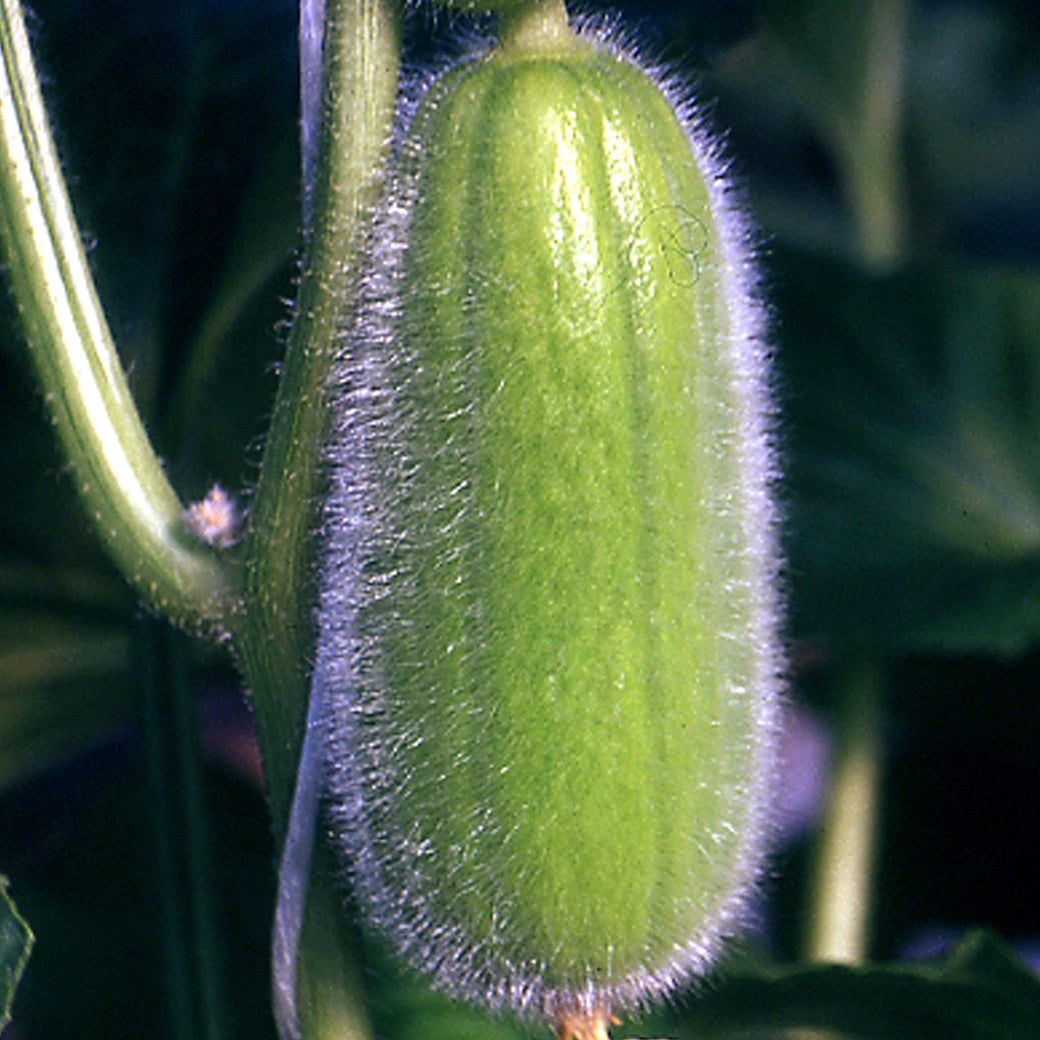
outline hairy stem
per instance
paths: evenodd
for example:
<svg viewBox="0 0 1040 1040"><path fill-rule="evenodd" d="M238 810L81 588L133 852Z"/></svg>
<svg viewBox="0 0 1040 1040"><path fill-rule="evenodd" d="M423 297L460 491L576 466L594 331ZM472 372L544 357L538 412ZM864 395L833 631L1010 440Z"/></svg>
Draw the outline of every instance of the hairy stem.
<svg viewBox="0 0 1040 1040"><path fill-rule="evenodd" d="M321 486L321 455L328 409L325 390L328 369L356 273L365 220L375 198L393 122L400 55L399 13L397 0L330 0L324 24L322 117L313 182L307 189L315 218L307 240L296 312L287 348L247 539L246 608L239 648L252 693L276 831L281 839L287 821L306 711L314 602L312 538L317 521Z"/></svg>
<svg viewBox="0 0 1040 1040"><path fill-rule="evenodd" d="M0 241L7 270L41 386L77 488L94 527L119 569L151 605L182 624L228 634L237 600L234 573L203 546L192 541L182 528L183 507L169 483L142 426L91 276L54 147L18 0L0 0Z"/></svg>
<svg viewBox="0 0 1040 1040"><path fill-rule="evenodd" d="M319 795L320 734L305 734L315 620L314 533L319 520L322 485L321 460L328 416L326 381L360 266L364 232L377 196L394 121L400 58L400 0L303 0L301 7L301 85L306 239L299 294L247 539L246 608L238 647L252 694L276 837L283 850L273 955L276 1016L282 1037L347 1040L371 1035L353 952L337 922L339 902L328 870L311 854Z"/></svg>

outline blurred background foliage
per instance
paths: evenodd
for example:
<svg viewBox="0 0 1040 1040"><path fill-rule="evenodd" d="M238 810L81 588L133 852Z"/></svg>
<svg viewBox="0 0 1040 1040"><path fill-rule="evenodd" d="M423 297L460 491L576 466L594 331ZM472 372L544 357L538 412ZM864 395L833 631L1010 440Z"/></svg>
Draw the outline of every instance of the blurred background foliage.
<svg viewBox="0 0 1040 1040"><path fill-rule="evenodd" d="M884 791L871 952L878 959L913 959L942 949L972 923L991 926L1040 964L1040 900L1030 834L1040 799L1040 63L1040 10L1028 0L760 0L637 0L614 7L646 56L695 83L709 121L727 129L728 149L763 232L764 283L774 314L793 674L783 837L754 947L779 964L799 957L810 907L809 852L839 698L834 677L851 654L869 653L885 663ZM38 938L5 1038L174 1036L178 982L170 960L158 806L166 779L149 774L147 688L172 676L191 687L198 718L214 933L211 962L225 992L226 1036L272 1037L266 976L274 862L247 709L232 664L221 652L157 630L96 546L64 470L27 366L11 300L0 299L0 869ZM31 26L66 173L113 327L143 416L179 492L195 500L217 481L247 502L277 375L299 246L295 6L290 0L34 0ZM509 1034L402 990L383 994L374 980L372 1014L380 1036ZM413 16L411 51L421 59L454 33L451 19Z"/></svg>

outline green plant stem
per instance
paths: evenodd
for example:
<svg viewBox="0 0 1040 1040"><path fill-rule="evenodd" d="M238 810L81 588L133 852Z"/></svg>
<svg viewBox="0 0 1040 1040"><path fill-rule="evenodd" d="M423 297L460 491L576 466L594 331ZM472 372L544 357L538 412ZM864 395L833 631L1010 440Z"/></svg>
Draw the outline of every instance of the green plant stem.
<svg viewBox="0 0 1040 1040"><path fill-rule="evenodd" d="M870 0L870 11L866 23L867 41L866 74L857 121L847 125L839 123L836 128L836 138L842 155L847 196L852 209L861 255L870 265L883 268L894 264L905 250L906 229L905 173L902 158L902 125L906 64L906 47L909 17L907 0Z"/></svg>
<svg viewBox="0 0 1040 1040"><path fill-rule="evenodd" d="M169 1033L175 1040L223 1040L227 1035L228 1018L222 959L217 940L212 851L193 701L185 659L184 637L159 619L141 618L135 628L136 673L143 688L143 726L146 767L147 803L154 833L164 967L170 1004Z"/></svg>
<svg viewBox="0 0 1040 1040"><path fill-rule="evenodd" d="M0 91L0 236L8 273L43 392L81 498L94 527L120 570L151 605L182 624L227 634L237 599L233 573L207 549L191 540L183 530L183 509L152 449L137 412L96 293L53 144L18 0L0 0L0 49L2 56Z"/></svg>
<svg viewBox="0 0 1040 1040"><path fill-rule="evenodd" d="M847 661L841 681L840 716L835 760L831 778L830 797L820 834L807 953L810 959L859 965L869 956L869 923L881 782L883 665L877 654L861 653Z"/></svg>
<svg viewBox="0 0 1040 1040"><path fill-rule="evenodd" d="M367 223L378 193L396 108L401 45L401 0L311 0L300 9L305 16L323 13L322 48L307 51L304 62L304 211L314 218L307 231L298 302L270 427L246 545L246 607L237 643L251 693L277 843L285 845L307 709L314 630L313 536L319 519L322 484L321 460L328 416L327 384L330 362L352 303ZM300 940L288 939L288 983L296 995L279 1014L281 1028L307 1039L350 1040L371 1035L353 949L335 922L340 912L331 872L306 848L298 861L311 878L303 894ZM309 104L307 89L320 82L319 104ZM315 154L308 151L312 133L317 135ZM312 65L321 54L320 75Z"/></svg>
<svg viewBox="0 0 1040 1040"><path fill-rule="evenodd" d="M361 941L356 925L345 912L343 895L329 881L336 869L326 846L319 844L315 851L314 876L307 904L300 947L298 1004L302 1037L308 1040L373 1040L373 1032L361 970Z"/></svg>
<svg viewBox="0 0 1040 1040"><path fill-rule="evenodd" d="M247 538L246 609L240 635L241 658L252 693L276 834L281 841L288 816L306 709L314 621L313 540L321 488L321 459L328 409L325 387L330 360L349 306L352 278L356 275L365 222L375 199L394 117L400 56L400 12L398 0L330 0L326 15L323 120L313 192L314 228L307 241L296 313L287 348Z"/></svg>

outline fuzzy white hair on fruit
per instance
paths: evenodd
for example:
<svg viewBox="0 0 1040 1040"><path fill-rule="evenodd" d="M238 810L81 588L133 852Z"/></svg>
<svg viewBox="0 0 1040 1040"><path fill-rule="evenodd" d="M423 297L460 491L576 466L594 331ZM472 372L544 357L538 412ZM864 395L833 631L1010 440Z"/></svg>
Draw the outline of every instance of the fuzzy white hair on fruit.
<svg viewBox="0 0 1040 1040"><path fill-rule="evenodd" d="M749 809L733 874L738 879L724 898L704 907L699 933L675 945L670 957L603 986L591 980L570 990L547 984L545 963L501 961L496 948L513 925L507 905L494 909L492 935L478 941L431 904L424 864L432 843L421 831L379 834L380 800L389 801L412 782L402 749L420 747L429 734L392 725L374 633L358 625L359 613L378 601L398 576L386 560L394 558L394 539L408 536L395 528L393 490L409 486L410 470L423 463L403 449L403 432L421 421L393 384L393 368L408 360L398 333L402 264L417 187L414 178L393 174L371 234L358 307L344 328L343 349L328 384L335 411L326 456L329 481L320 535L318 636L314 677L300 767L280 873L275 948L275 994L282 1037L297 1037L295 994L297 954L315 826L325 785L347 875L374 926L392 939L399 953L443 989L487 1006L553 1016L568 1008L642 1007L707 972L717 959L723 940L747 923L763 866L763 852L773 825L769 792L775 767L781 665L776 597L779 564L772 488L777 480L764 305L760 298L753 231L739 190L734 187L719 138L712 134L690 92L680 81L653 67L650 74L679 117L709 193L722 253L721 275L732 324L727 342L740 414L741 486L732 493L742 504L753 617L741 637L761 648L752 678L756 735L743 750L756 764L753 786L731 791ZM439 76L429 72L412 74L400 98L396 155L398 171L422 157L409 154L406 127ZM613 21L584 20L580 34L622 61L645 68ZM477 805L471 826L496 833L492 807ZM462 889L474 883L461 859L451 877ZM466 495L462 494L451 523L468 523ZM300 32L306 7L312 17L324 0L303 0ZM311 40L311 54L320 58L320 41ZM711 858L712 835L706 836L704 854Z"/></svg>

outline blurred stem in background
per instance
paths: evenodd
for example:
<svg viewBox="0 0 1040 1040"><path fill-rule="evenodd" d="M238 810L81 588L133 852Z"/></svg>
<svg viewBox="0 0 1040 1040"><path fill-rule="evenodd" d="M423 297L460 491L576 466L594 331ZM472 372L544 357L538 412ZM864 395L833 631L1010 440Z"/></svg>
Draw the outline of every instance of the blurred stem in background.
<svg viewBox="0 0 1040 1040"><path fill-rule="evenodd" d="M903 255L906 232L906 189L902 151L904 102L909 23L909 0L874 0L869 5L870 14L866 22L866 66L858 121L836 123L834 136L843 166L846 189L860 252L866 263L879 268L894 265Z"/></svg>
<svg viewBox="0 0 1040 1040"><path fill-rule="evenodd" d="M836 166L841 193L853 227L854 249L864 263L877 269L893 266L904 252L907 229L907 197L903 156L905 103L911 0L865 0L860 4L818 3L811 0L759 0L770 36L775 43L801 113L811 119Z"/></svg>
<svg viewBox="0 0 1040 1040"><path fill-rule="evenodd" d="M834 765L829 784L829 800L822 825L814 878L809 892L816 894L809 919L807 957L821 961L856 964L868 959L871 894L877 836L882 766L883 664L879 654L867 652L850 656L842 665L837 690L840 715L836 740Z"/></svg>
<svg viewBox="0 0 1040 1040"><path fill-rule="evenodd" d="M839 712L829 793L816 851L815 872L811 880L806 956L818 961L857 964L869 959L869 929L884 759L883 732L886 712L884 690L885 656L882 650L848 651L838 663L837 702ZM830 120L835 149L842 169L859 253L866 265L876 269L892 268L903 257L906 231L906 190L902 148L906 63L910 17L908 0L872 0L862 22L864 62L856 118Z"/></svg>

